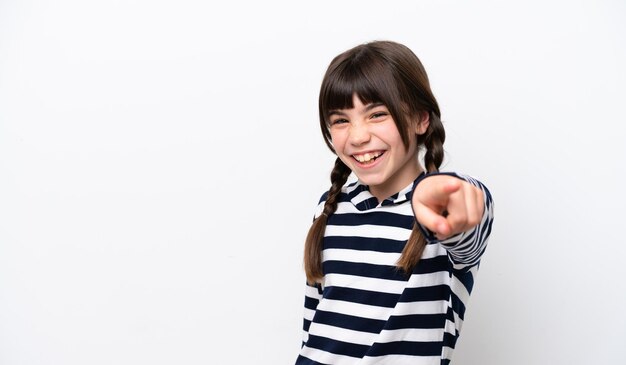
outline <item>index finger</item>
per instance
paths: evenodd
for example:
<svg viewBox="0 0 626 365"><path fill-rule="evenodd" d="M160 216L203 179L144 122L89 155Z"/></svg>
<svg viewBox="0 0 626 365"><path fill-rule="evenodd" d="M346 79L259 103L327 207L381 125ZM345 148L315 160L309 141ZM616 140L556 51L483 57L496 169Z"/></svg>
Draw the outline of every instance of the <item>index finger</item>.
<svg viewBox="0 0 626 365"><path fill-rule="evenodd" d="M421 197L421 201L430 202L445 203L451 194L457 191L461 188L461 180L455 177L443 175L437 175L435 176L425 178L416 188Z"/></svg>

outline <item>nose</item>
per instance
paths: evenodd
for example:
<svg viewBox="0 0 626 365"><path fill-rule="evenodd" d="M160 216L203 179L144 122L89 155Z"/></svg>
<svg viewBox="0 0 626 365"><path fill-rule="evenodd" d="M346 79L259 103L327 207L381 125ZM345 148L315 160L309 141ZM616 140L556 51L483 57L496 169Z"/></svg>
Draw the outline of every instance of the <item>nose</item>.
<svg viewBox="0 0 626 365"><path fill-rule="evenodd" d="M355 123L350 126L349 142L353 145L359 146L365 143L369 142L370 138L371 138L370 133L366 124L364 123Z"/></svg>

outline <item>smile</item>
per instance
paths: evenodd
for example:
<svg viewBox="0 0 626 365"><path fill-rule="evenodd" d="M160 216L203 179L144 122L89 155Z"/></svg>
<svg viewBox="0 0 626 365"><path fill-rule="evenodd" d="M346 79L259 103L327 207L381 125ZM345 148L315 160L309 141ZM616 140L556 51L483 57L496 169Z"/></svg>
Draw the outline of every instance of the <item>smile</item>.
<svg viewBox="0 0 626 365"><path fill-rule="evenodd" d="M352 155L353 158L359 162L364 164L371 163L384 154L384 152L382 151L378 151L374 152L370 152L363 154L356 155Z"/></svg>

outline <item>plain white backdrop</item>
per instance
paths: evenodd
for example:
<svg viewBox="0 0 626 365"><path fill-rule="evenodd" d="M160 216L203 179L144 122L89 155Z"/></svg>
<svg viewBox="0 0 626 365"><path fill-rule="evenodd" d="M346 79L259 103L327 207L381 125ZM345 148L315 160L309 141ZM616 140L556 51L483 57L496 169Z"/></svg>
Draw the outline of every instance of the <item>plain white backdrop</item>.
<svg viewBox="0 0 626 365"><path fill-rule="evenodd" d="M626 62L626 5L620 1L289 1L158 1L0 0L0 365L164 364L292 364L299 350L303 297L302 244L319 196L328 188L333 156L325 147L317 123L317 91L326 67L334 55L367 40L388 39L406 44L420 57L428 72L447 132L445 169L478 176L492 191L496 204L496 221L455 354L455 364L626 364L624 209Z"/></svg>

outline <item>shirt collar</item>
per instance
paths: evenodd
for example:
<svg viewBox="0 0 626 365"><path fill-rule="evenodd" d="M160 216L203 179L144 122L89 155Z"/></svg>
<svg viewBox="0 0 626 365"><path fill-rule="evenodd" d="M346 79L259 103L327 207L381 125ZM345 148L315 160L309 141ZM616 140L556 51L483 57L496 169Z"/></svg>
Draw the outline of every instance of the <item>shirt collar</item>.
<svg viewBox="0 0 626 365"><path fill-rule="evenodd" d="M379 203L378 199L371 194L369 190L369 186L363 184L358 180L348 185L347 190L348 198L359 211L364 211L382 206L388 206L401 204L411 199L415 183L424 173L422 172L416 179L398 192L385 199Z"/></svg>

